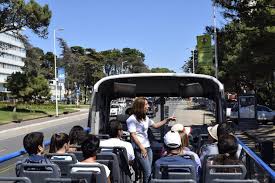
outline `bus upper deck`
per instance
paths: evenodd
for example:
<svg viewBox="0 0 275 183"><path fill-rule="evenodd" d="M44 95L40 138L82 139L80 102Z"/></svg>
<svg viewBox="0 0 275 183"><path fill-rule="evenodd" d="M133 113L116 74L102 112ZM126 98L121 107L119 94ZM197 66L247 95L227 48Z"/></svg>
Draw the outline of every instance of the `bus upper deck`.
<svg viewBox="0 0 275 183"><path fill-rule="evenodd" d="M108 133L110 126L110 120L115 120L121 122L124 126L124 136L125 140L129 140L129 133L127 133L127 125L125 126L128 115L127 110L132 103L132 99L141 96L145 97L153 103L158 110L151 120L158 121L174 114L177 117L176 122L172 122L159 130L150 129L152 133L150 137L151 144L153 151L154 160L160 158L163 147L163 137L173 124L178 123L191 127L191 134L193 138L192 146L192 150L198 153L201 145L206 141L205 137L207 132L207 127L215 124L219 124L226 121L225 112L223 85L216 79L210 76L194 74L182 74L168 73L150 74L144 73L142 74L129 74L105 77L95 84L92 94L87 126L90 128L91 133L96 135L101 138L108 138ZM239 144L243 147L240 158L244 163L246 172L233 181L237 182L248 181L253 178L257 182L271 182L275 180L275 175L274 171L243 143L239 140ZM199 177L190 180L190 175L187 181L192 182L202 181L200 182L228 182L228 176L222 174L214 175L214 178L209 179L212 175L211 171L207 171L207 167L202 166L202 170ZM186 177L180 172L181 180L173 180L173 177L163 180L160 176L167 176L168 168L167 166L157 178L155 171L153 173L152 182L184 182ZM122 114L115 116L110 116L110 106L115 101L122 101L123 97L127 104L123 107ZM116 174L115 172L124 171L126 166L125 162L117 162L116 166L110 164L111 175ZM132 179L125 179L121 178L118 182L141 181L140 172L138 172L136 177L131 177ZM111 160L103 160L102 162L111 163ZM236 175L233 173L230 179ZM113 176L112 181L117 180ZM221 180L211 181L218 178Z"/></svg>

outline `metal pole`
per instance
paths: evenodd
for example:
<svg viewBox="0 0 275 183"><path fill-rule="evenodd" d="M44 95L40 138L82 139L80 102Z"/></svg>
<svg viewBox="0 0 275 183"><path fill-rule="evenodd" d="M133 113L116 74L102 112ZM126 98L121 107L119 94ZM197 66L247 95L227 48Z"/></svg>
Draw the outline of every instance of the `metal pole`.
<svg viewBox="0 0 275 183"><path fill-rule="evenodd" d="M56 31L54 28L54 33L53 38L54 36L54 43L53 41L54 47L54 65L55 73L54 71L55 75L55 103L56 113L56 117L58 117L58 107L57 92L57 65L56 61L57 63L56 58L56 48L55 41L56 37L55 33L56 35Z"/></svg>
<svg viewBox="0 0 275 183"><path fill-rule="evenodd" d="M213 0L213 16L214 30L214 34L215 50L215 76L217 80L218 78L218 60L217 56L218 58L217 49L217 38L216 23L216 17L215 8L215 4Z"/></svg>
<svg viewBox="0 0 275 183"><path fill-rule="evenodd" d="M193 54L193 72L195 75L195 66L194 53L195 50L194 49L192 50Z"/></svg>

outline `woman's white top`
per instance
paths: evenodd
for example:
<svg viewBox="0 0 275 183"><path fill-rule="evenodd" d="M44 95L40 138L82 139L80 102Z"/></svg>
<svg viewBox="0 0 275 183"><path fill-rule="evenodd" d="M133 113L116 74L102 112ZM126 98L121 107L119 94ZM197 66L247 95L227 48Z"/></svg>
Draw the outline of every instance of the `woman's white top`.
<svg viewBox="0 0 275 183"><path fill-rule="evenodd" d="M146 119L141 121L137 121L137 120L134 114L127 119L126 124L127 122L128 131L131 133L136 132L137 137L139 141L145 148L150 147L150 143L148 137L148 128L154 124L154 121L152 120L147 116L146 115ZM136 148L140 148L134 143L133 142L133 147Z"/></svg>

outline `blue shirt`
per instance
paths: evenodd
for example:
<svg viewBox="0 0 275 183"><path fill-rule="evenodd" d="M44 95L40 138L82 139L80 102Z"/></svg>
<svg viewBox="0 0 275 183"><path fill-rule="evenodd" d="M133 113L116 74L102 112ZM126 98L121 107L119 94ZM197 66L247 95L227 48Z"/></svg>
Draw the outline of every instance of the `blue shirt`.
<svg viewBox="0 0 275 183"><path fill-rule="evenodd" d="M166 156L159 159L155 162L155 168L158 167L160 167L160 165L191 165L195 168L197 177L197 179L199 174L198 172L198 168L194 160L182 157L182 156L177 155L173 155L171 156ZM188 171L189 171L189 169L185 169Z"/></svg>
<svg viewBox="0 0 275 183"><path fill-rule="evenodd" d="M48 159L46 157L34 154L32 155L31 155L28 157L22 160L17 162L16 165L16 175L19 176L20 176L20 168L23 163L30 163L45 164L52 164L52 162Z"/></svg>

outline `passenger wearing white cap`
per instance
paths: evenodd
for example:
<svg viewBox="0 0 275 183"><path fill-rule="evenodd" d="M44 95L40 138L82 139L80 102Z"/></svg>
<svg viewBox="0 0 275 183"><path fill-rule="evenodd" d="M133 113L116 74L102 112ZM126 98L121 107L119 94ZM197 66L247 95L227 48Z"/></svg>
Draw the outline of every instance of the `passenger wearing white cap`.
<svg viewBox="0 0 275 183"><path fill-rule="evenodd" d="M170 131L166 133L166 134L164 137L164 144L167 151L167 154L159 159L155 162L155 168L159 167L161 165L190 165L194 166L197 171L198 169L196 164L194 160L190 159L180 155L181 151L181 140L180 136L178 132ZM196 172L198 176L198 171Z"/></svg>
<svg viewBox="0 0 275 183"><path fill-rule="evenodd" d="M201 166L201 162L199 156L194 152L189 149L189 140L186 128L181 124L176 124L172 126L171 131L174 132L178 132L181 138L181 150L180 154L183 155L191 155L195 158L195 162L196 162L198 168L202 167Z"/></svg>
<svg viewBox="0 0 275 183"><path fill-rule="evenodd" d="M218 138L217 131L219 125L217 124L213 126L207 128L208 134L208 138L209 144L206 144L201 147L200 152L200 159L202 163L203 161L205 156L208 155L212 155L219 154L217 143Z"/></svg>

